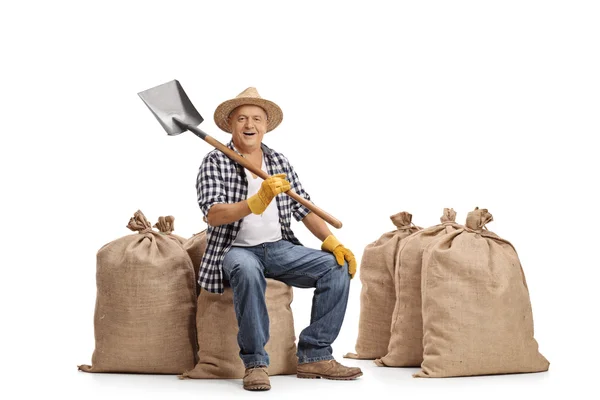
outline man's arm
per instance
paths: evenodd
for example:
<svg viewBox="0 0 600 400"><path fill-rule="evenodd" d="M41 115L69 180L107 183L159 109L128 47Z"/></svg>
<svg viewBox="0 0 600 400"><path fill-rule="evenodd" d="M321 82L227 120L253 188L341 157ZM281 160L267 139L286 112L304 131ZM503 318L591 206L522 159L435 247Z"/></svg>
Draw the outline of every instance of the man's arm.
<svg viewBox="0 0 600 400"><path fill-rule="evenodd" d="M314 213L310 211L302 220L307 229L316 237L322 242L329 236L332 234L323 219Z"/></svg>
<svg viewBox="0 0 600 400"><path fill-rule="evenodd" d="M202 204L209 204L204 208L209 208L206 215L208 224L215 227L235 222L253 213L258 215L264 212L275 196L290 189L290 184L284 178L285 174L279 174L269 177L261 183L261 186L257 193L246 200L235 203L226 203L222 180L216 178L216 168L204 168L201 172L198 185L199 199L207 198L211 200L198 201ZM207 188L207 190L201 190L202 187Z"/></svg>
<svg viewBox="0 0 600 400"><path fill-rule="evenodd" d="M354 254L348 249L344 247L330 231L325 222L318 216L312 212L308 213L302 221L310 232L320 240L322 241L321 249L333 253L337 262L340 266L344 264L344 261L348 262L348 270L352 279L356 273L357 263Z"/></svg>
<svg viewBox="0 0 600 400"><path fill-rule="evenodd" d="M318 216L299 203L295 203L293 207L292 212L296 220L301 220L310 232L317 238L322 241L321 250L333 253L339 266L344 265L344 261L348 262L348 271L352 279L356 273L357 263L355 257L351 251L343 246L331 232L323 219ZM289 168L288 175L292 188L299 194L310 201L309 195L304 191L296 173L288 160L287 164Z"/></svg>
<svg viewBox="0 0 600 400"><path fill-rule="evenodd" d="M218 226L232 223L241 219L247 216L251 213L247 200L244 200L237 203L229 204L215 204L210 209L207 216L208 224L211 226Z"/></svg>

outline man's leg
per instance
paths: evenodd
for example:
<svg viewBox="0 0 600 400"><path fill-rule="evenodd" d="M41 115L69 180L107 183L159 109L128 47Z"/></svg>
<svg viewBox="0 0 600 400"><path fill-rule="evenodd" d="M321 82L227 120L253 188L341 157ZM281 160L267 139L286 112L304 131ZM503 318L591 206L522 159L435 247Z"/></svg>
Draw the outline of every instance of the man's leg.
<svg viewBox="0 0 600 400"><path fill-rule="evenodd" d="M248 249L237 247L232 247L225 256L223 266L224 277L230 282L233 293L234 306L239 328L238 339L240 350L240 356L246 368L269 365L269 358L264 348L269 338L269 322L265 300L266 283L263 264L257 255Z"/></svg>
<svg viewBox="0 0 600 400"><path fill-rule="evenodd" d="M279 280L292 286L304 288L315 288L312 306L310 325L300 333L298 347L298 364L303 364L326 360L333 360L332 349L331 345L338 335L343 321L349 296L350 278L347 264L340 266L331 253L295 245L284 240L273 243L268 243L266 247L267 251L265 259L265 276Z"/></svg>

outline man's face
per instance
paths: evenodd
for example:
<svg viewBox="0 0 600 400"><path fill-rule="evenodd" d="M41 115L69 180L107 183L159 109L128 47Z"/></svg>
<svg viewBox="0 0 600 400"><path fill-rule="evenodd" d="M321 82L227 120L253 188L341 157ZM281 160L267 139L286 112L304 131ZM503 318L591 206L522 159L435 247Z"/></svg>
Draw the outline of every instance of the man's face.
<svg viewBox="0 0 600 400"><path fill-rule="evenodd" d="M235 109L230 115L228 120L232 131L233 141L236 148L240 151L244 153L250 152L259 148L267 128L267 116L265 111L260 107L252 105L244 105Z"/></svg>

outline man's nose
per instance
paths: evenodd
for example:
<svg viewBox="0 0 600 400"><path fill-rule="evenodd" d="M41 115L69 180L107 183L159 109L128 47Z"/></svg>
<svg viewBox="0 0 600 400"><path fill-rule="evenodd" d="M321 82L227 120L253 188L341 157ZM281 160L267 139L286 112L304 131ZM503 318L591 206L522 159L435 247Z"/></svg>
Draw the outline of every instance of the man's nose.
<svg viewBox="0 0 600 400"><path fill-rule="evenodd" d="M254 126L253 121L250 119L248 119L245 124L245 127L248 128L253 128Z"/></svg>

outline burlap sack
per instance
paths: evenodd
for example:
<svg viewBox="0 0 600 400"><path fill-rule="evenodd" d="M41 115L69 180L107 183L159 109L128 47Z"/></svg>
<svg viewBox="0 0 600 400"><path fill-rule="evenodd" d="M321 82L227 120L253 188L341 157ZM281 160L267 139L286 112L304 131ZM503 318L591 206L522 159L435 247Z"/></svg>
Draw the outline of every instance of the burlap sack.
<svg viewBox="0 0 600 400"><path fill-rule="evenodd" d="M394 281L396 291L395 296L396 300L391 325L391 334L386 355L374 362L380 366L403 367L419 367L423 359L423 333L421 307L421 273L422 257L425 247L442 236L461 228L461 225L455 223L456 212L452 209L445 208L439 224L419 231L404 240L398 253L397 267Z"/></svg>
<svg viewBox="0 0 600 400"><path fill-rule="evenodd" d="M233 293L231 287L226 287L223 295L216 294L203 290L198 298L198 310L196 319L198 336L198 362L194 369L184 373L181 378L203 379L218 378L243 378L245 370L243 363L239 355L239 347L237 341L238 327L233 304ZM297 365L294 325L292 311L290 306L293 298L293 291L291 287L277 280L267 279L266 300L270 324L270 338L265 348L270 357L269 375L278 375L295 374Z"/></svg>
<svg viewBox="0 0 600 400"><path fill-rule="evenodd" d="M185 251L175 240L152 230L150 224L139 210L128 224L128 228L140 233L126 236L106 244L97 252L97 295L94 322L96 347L92 357L92 365L80 365L78 369L88 372L101 372L179 374L193 367L195 363L196 343L195 317L196 301L192 263Z"/></svg>
<svg viewBox="0 0 600 400"><path fill-rule="evenodd" d="M160 216L157 223L153 226L156 228L162 233L171 237L181 244L186 243L187 239L177 235L173 233L174 229L174 216Z"/></svg>
<svg viewBox="0 0 600 400"><path fill-rule="evenodd" d="M398 229L384 234L378 240L367 245L361 258L360 277L362 285L360 303L359 333L355 347L356 353L348 353L343 357L358 359L373 359L386 355L390 336L390 326L396 298L394 286L394 276L398 251L403 240L420 229L412 224L412 215L407 212L401 212L390 217L393 223Z"/></svg>
<svg viewBox="0 0 600 400"><path fill-rule="evenodd" d="M183 247L187 252L192 261L195 275L196 286L198 295L200 292L200 288L198 284L197 285L198 280L199 266L200 268L201 261L207 247L206 230L202 231L202 232L195 234L190 238L183 243Z"/></svg>
<svg viewBox="0 0 600 400"><path fill-rule="evenodd" d="M486 209L477 209L468 215L465 227L442 237L426 249L423 256L422 285L424 343L424 359L417 377L446 377L547 371L550 363L538 352L538 344L534 337L532 310L526 280L516 251L509 242L484 229L485 224L493 220Z"/></svg>

